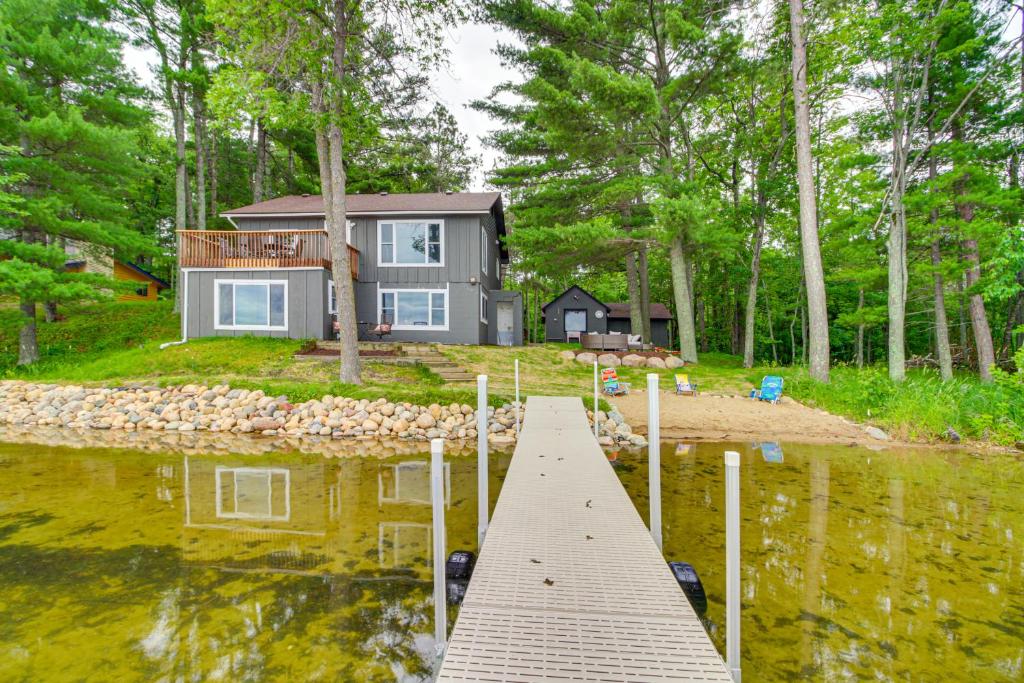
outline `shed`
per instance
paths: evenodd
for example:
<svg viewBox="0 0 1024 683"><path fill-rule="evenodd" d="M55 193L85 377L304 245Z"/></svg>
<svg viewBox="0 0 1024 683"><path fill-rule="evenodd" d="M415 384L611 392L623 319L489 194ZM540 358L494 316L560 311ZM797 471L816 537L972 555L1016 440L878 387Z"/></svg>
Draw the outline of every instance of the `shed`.
<svg viewBox="0 0 1024 683"><path fill-rule="evenodd" d="M574 285L542 307L545 325L545 341L565 342L567 332L588 332L604 334L608 332L608 316L609 308L581 287Z"/></svg>
<svg viewBox="0 0 1024 683"><path fill-rule="evenodd" d="M656 346L666 348L671 347L671 341L669 333L669 323L672 317L670 311L664 304L651 302L650 306L651 328L652 343ZM631 327L630 308L628 303L608 303L608 331L632 334Z"/></svg>

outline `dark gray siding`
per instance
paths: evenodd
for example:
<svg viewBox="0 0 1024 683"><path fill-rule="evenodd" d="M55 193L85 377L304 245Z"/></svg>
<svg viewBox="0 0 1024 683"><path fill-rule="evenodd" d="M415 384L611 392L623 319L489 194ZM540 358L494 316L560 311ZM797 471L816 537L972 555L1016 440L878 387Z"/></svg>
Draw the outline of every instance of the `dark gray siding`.
<svg viewBox="0 0 1024 683"><path fill-rule="evenodd" d="M665 348L670 348L670 341L668 331L668 321L663 319L651 319L652 340L654 345ZM608 319L608 331L620 332L624 334L632 334L631 327L631 320L627 318Z"/></svg>
<svg viewBox="0 0 1024 683"><path fill-rule="evenodd" d="M579 288L574 286L546 305L544 310L545 326L545 337L547 341L565 341L564 320L564 309L587 310L587 332L593 332L603 334L608 332L608 321L604 305ZM596 316L598 311L602 313L601 317Z"/></svg>
<svg viewBox="0 0 1024 683"><path fill-rule="evenodd" d="M479 286L466 283L450 283L448 290L448 330L395 330L387 340L417 342L459 344L477 344L486 343L486 336L481 336L479 318ZM378 289L444 289L444 283L436 287L420 284L406 284L366 282L356 282L357 319L359 323L359 340L374 340L366 332L378 322Z"/></svg>
<svg viewBox="0 0 1024 683"><path fill-rule="evenodd" d="M239 230L253 231L258 230L305 230L324 229L324 217L288 217L252 218L234 217L233 221Z"/></svg>
<svg viewBox="0 0 1024 683"><path fill-rule="evenodd" d="M331 326L326 304L328 271L321 269L311 270L211 271L200 271L194 270L182 273L182 277L188 276L188 294L187 311L188 325L187 336L191 338L215 336L267 336L297 338L326 338ZM279 280L287 282L288 330L282 331L217 330L214 325L215 280Z"/></svg>
<svg viewBox="0 0 1024 683"><path fill-rule="evenodd" d="M448 282L459 283L469 283L471 277L480 280L479 260L480 216L449 215L445 216L404 216L392 216L356 217L352 219L354 225L351 231L351 243L360 253L360 267L359 280L363 282L379 282L389 284L409 284L442 285ZM383 267L378 265L377 227L379 221L396 220L435 220L439 218L444 220L443 251L444 266L389 266Z"/></svg>

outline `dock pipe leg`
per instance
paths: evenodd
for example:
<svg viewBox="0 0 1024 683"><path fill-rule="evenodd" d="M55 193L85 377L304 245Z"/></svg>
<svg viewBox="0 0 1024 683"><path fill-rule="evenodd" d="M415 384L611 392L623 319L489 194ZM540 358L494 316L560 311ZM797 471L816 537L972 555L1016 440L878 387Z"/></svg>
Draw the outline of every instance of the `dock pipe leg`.
<svg viewBox="0 0 1024 683"><path fill-rule="evenodd" d="M435 640L438 657L444 654L447 638L447 603L445 566L446 556L445 512L444 507L444 464L443 459L444 439L432 439L431 444L431 464L430 473L433 531L433 563Z"/></svg>
<svg viewBox="0 0 1024 683"><path fill-rule="evenodd" d="M726 652L727 666L735 683L741 683L740 638L740 601L741 597L740 578L740 458L739 452L727 451L725 455L726 499Z"/></svg>
<svg viewBox="0 0 1024 683"><path fill-rule="evenodd" d="M487 388L487 375L478 375L477 379L478 399L477 422L478 452L478 548L482 548L489 522L488 463L488 411Z"/></svg>
<svg viewBox="0 0 1024 683"><path fill-rule="evenodd" d="M659 550L663 551L661 490L660 483L660 414L659 375L651 372L647 377L648 405L648 443L649 465L650 532Z"/></svg>

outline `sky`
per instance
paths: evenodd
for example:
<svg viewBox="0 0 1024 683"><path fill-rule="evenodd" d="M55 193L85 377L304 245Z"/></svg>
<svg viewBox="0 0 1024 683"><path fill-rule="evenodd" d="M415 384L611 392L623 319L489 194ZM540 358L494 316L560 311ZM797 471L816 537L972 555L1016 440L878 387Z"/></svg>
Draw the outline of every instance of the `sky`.
<svg viewBox="0 0 1024 683"><path fill-rule="evenodd" d="M464 24L450 29L449 36L450 59L447 67L438 71L432 79L433 96L450 110L467 136L471 153L481 157L482 162L474 176L469 191L487 190L484 179L486 171L494 167L497 157L496 151L485 146L481 139L495 126L487 114L472 110L468 104L474 100L487 98L494 86L502 82L515 79L515 74L502 66L493 48L500 42L514 42L513 34L480 24ZM156 56L154 52L127 46L125 50L125 61L142 83L152 87L154 78L152 67ZM423 107L425 111L431 108L432 102Z"/></svg>

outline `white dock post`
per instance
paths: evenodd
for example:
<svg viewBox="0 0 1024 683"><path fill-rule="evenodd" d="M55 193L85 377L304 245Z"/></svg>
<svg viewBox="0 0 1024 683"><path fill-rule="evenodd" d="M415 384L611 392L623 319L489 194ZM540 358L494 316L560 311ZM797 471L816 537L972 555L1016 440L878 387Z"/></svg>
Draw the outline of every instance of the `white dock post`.
<svg viewBox="0 0 1024 683"><path fill-rule="evenodd" d="M651 372L647 377L648 405L648 438L649 472L650 526L650 533L659 550L663 550L662 527L661 521L662 515L660 477L660 414L659 375Z"/></svg>
<svg viewBox="0 0 1024 683"><path fill-rule="evenodd" d="M593 410L593 429L595 438L598 438L599 432L598 418L599 396L598 364L595 359L593 366L593 384L594 399Z"/></svg>
<svg viewBox="0 0 1024 683"><path fill-rule="evenodd" d="M488 470L488 420L487 375L478 375L477 379L478 399L477 421L478 443L478 548L482 546L488 526L489 515Z"/></svg>
<svg viewBox="0 0 1024 683"><path fill-rule="evenodd" d="M430 470L433 534L433 560L435 639L438 657L443 655L446 647L447 635L447 604L446 581L446 547L444 496L444 464L443 459L444 439L432 439L431 444L431 466Z"/></svg>
<svg viewBox="0 0 1024 683"><path fill-rule="evenodd" d="M740 497L740 454L734 451L725 451L726 501L726 654L727 666L735 683L741 683L740 643Z"/></svg>
<svg viewBox="0 0 1024 683"><path fill-rule="evenodd" d="M520 430L520 388L519 365L519 360L518 357L515 361L515 413L516 433L518 437Z"/></svg>

